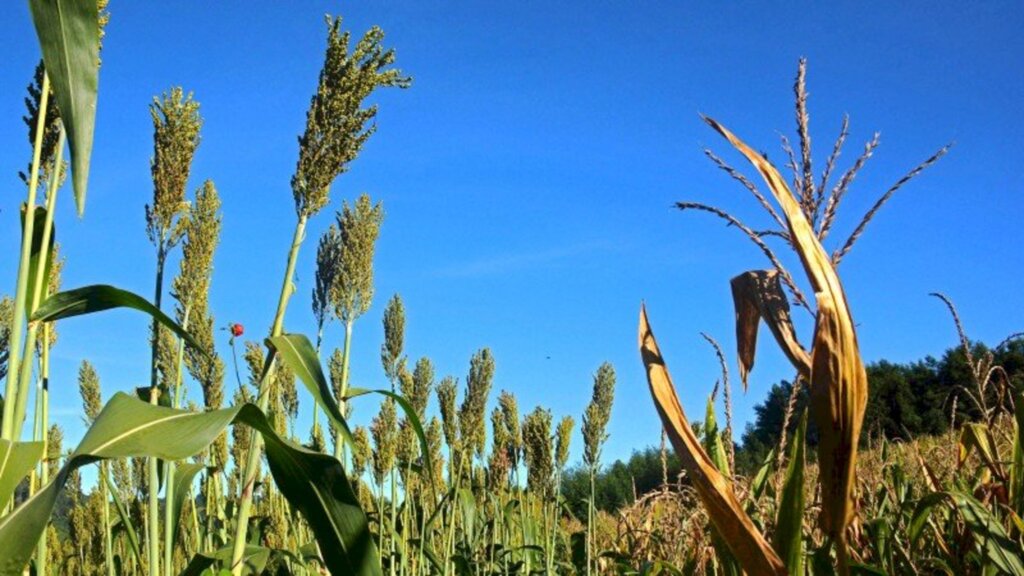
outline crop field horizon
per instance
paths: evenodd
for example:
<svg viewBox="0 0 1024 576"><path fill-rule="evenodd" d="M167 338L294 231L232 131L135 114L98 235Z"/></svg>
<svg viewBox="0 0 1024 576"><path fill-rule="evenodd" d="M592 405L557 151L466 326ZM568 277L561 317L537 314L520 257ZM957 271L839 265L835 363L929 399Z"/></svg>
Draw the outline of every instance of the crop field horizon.
<svg viewBox="0 0 1024 576"><path fill-rule="evenodd" d="M663 574L1024 574L1024 300L1018 235L1024 179L1009 160L1021 141L1024 43L1014 32L1023 14L1009 7L796 7L590 6L441 6L197 7L109 4L107 0L30 0L0 27L11 40L0 103L4 194L0 310L0 575L345 574L403 576Z"/></svg>

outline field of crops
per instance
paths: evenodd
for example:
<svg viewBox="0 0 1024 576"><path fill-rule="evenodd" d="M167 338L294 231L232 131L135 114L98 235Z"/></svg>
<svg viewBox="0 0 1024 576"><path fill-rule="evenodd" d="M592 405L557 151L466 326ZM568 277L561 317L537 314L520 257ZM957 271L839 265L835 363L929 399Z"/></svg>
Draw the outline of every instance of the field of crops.
<svg viewBox="0 0 1024 576"><path fill-rule="evenodd" d="M496 360L488 347L473 353L465 378L438 377L430 358L409 359L405 349L406 306L397 294L386 301L380 362L388 387L366 390L350 384L351 343L374 299L374 250L384 218L383 204L364 194L328 215L331 188L374 134L377 109L367 99L380 89L411 86L378 27L354 36L330 17L320 77L309 103L291 184L295 210L278 224L294 226L272 328L261 342L255 327L215 321L208 296L223 218L217 187L209 179L190 195L187 189L203 123L197 98L177 87L155 97L151 105L153 198L146 207L145 227L156 257L152 299L109 285L61 286L62 259L54 214L59 196L85 210L107 2L87 0L30 0L42 58L26 98L31 157L26 172L17 269L4 278L12 295L0 301L0 365L4 379L0 447L0 575L307 574L417 576L564 574L1024 574L1024 398L993 353L972 346L952 301L942 294L970 372L949 408L950 433L900 442L868 438L862 430L871 389L839 268L882 206L901 188L948 153L947 145L896 179L831 254L824 248L849 187L878 144L877 135L845 170L838 166L849 126L846 121L823 169L812 167L805 60L799 62L794 88L798 138L793 147L783 138L787 175L729 128L709 117L702 118L742 166L708 150L708 158L762 207L774 228L756 231L718 205L679 201L676 208L721 218L765 255L765 267L732 278L736 348L730 351L708 336L722 373L702 415L685 415L652 326L672 321L639 310L637 356L662 425L663 484L614 512L598 509L594 498L616 392L616 367L597 365L583 414L555 414L543 407L522 411L513 392L492 390ZM50 420L50 357L62 319L128 308L152 321L149 381L133 393L105 394L94 366L83 360L77 382L88 432L76 446L65 445L62 429ZM778 443L749 475L738 470L728 357L738 357L738 379L745 391L762 325L793 367L794 380ZM298 259L313 256L305 233L311 220L334 219L315 247L316 272L311 301L294 287ZM570 459L581 459L591 493L577 502L566 499L563 482ZM318 325L314 334L286 330L289 309L310 304ZM298 397L316 402L311 430L297 429ZM378 406L369 426L349 426L352 410ZM344 332L343 346L327 351L323 334L331 326ZM798 336L792 315L813 318L814 334ZM670 449L682 468L677 478L667 472ZM970 406L971 420L957 422L957 402ZM220 357L216 343L230 342L231 357ZM97 480L82 485L86 466Z"/></svg>

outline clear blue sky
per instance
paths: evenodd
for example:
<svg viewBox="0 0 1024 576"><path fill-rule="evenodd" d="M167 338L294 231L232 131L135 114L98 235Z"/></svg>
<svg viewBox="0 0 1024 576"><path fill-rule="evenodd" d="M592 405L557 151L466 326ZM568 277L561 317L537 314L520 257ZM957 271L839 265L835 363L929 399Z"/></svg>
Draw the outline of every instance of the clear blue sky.
<svg viewBox="0 0 1024 576"><path fill-rule="evenodd" d="M65 287L108 282L148 296L153 288L154 250L146 240L143 207L153 197L149 171L152 131L147 105L153 96L177 84L194 92L206 119L189 189L210 177L224 197L223 241L217 256L211 301L218 323L242 322L250 335L262 334L271 320L295 217L289 183L297 155L296 140L324 53L324 13L340 13L355 32L380 24L414 86L380 94L379 131L332 191L332 206L311 224L298 269L298 292L287 313L287 330L310 333L314 329L309 300L317 239L342 203L365 191L384 202L387 214L377 252L375 305L356 325L353 370L357 386L384 386L379 356L383 304L399 291L407 306L407 354L432 357L439 373L465 377L471 352L489 345L498 360L494 388L513 390L524 412L539 403L578 419L590 395L592 373L603 360L614 362L620 378L606 455L613 459L658 441L659 428L635 345L638 305L645 300L689 416L699 418L718 373L717 361L698 332L714 334L734 359L730 277L767 264L754 246L710 216L673 210L675 200L700 200L724 206L757 227L769 223L751 197L702 157L708 145L738 166L743 162L697 115L711 114L778 161L779 133L793 136L792 84L798 57L808 56L811 123L819 170L846 112L851 116L851 136L839 166L846 168L876 129L883 143L851 189L832 241L844 239L861 215L891 183L942 145L955 139L953 152L894 197L841 267L866 360L911 361L956 344L946 309L926 293L938 290L954 297L972 337L992 342L1024 327L1020 220L1024 212L1024 179L1018 165L1024 142L1024 13L1016 3L790 4L775 7L681 3L359 3L113 2L104 48L90 193L84 220L75 218L68 189L60 201L57 235L67 257ZM147 321L140 314L117 312L62 322L53 366L53 416L76 441L82 430L75 375L82 358L95 362L107 395L148 381ZM0 74L0 189L2 291L13 292L21 185L16 175L31 155L21 118L24 91L39 56L26 4L18 2L0 22L5 54ZM792 373L766 333L748 395L736 394L736 419L746 421L770 384ZM363 424L376 409L373 398L357 403L355 422ZM327 333L327 347L341 345L341 331L335 323ZM302 430L308 427L310 400L303 392ZM812 326L803 320L798 329L806 342Z"/></svg>

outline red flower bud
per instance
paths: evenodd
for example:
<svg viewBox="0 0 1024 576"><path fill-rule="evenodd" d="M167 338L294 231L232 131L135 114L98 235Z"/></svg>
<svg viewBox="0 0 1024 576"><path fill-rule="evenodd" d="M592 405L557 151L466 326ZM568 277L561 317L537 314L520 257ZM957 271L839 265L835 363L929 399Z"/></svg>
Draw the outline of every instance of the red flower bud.
<svg viewBox="0 0 1024 576"><path fill-rule="evenodd" d="M244 333L244 329L243 325L238 323L230 324L230 331L233 337L241 337Z"/></svg>

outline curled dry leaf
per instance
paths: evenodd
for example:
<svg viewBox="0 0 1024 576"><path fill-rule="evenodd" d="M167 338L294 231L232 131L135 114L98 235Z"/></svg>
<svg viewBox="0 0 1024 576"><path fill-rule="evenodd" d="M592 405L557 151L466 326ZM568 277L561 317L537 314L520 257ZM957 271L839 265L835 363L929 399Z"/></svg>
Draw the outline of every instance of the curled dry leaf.
<svg viewBox="0 0 1024 576"><path fill-rule="evenodd" d="M740 374L745 392L748 385L748 377L754 363L758 330L758 322L763 319L787 357L805 380L810 378L810 357L799 343L792 322L789 306L775 270L756 270L742 273L731 280L731 284L736 318L736 334Z"/></svg>
<svg viewBox="0 0 1024 576"><path fill-rule="evenodd" d="M705 117L705 121L723 136L752 163L762 176L784 213L792 243L799 256L817 299L817 313L815 333L811 353L811 410L821 435L818 449L822 487L822 527L840 543L841 565L846 553L844 531L853 516L853 479L858 441L866 404L868 389L866 372L861 359L853 323L842 286L831 262L795 198L776 168L763 157L713 119Z"/></svg>
<svg viewBox="0 0 1024 576"><path fill-rule="evenodd" d="M651 393L665 429L713 524L744 570L753 576L787 574L784 564L746 514L735 494L730 483L716 468L694 434L680 404L666 366L649 325L645 308L641 307L639 326L639 347L646 370Z"/></svg>

